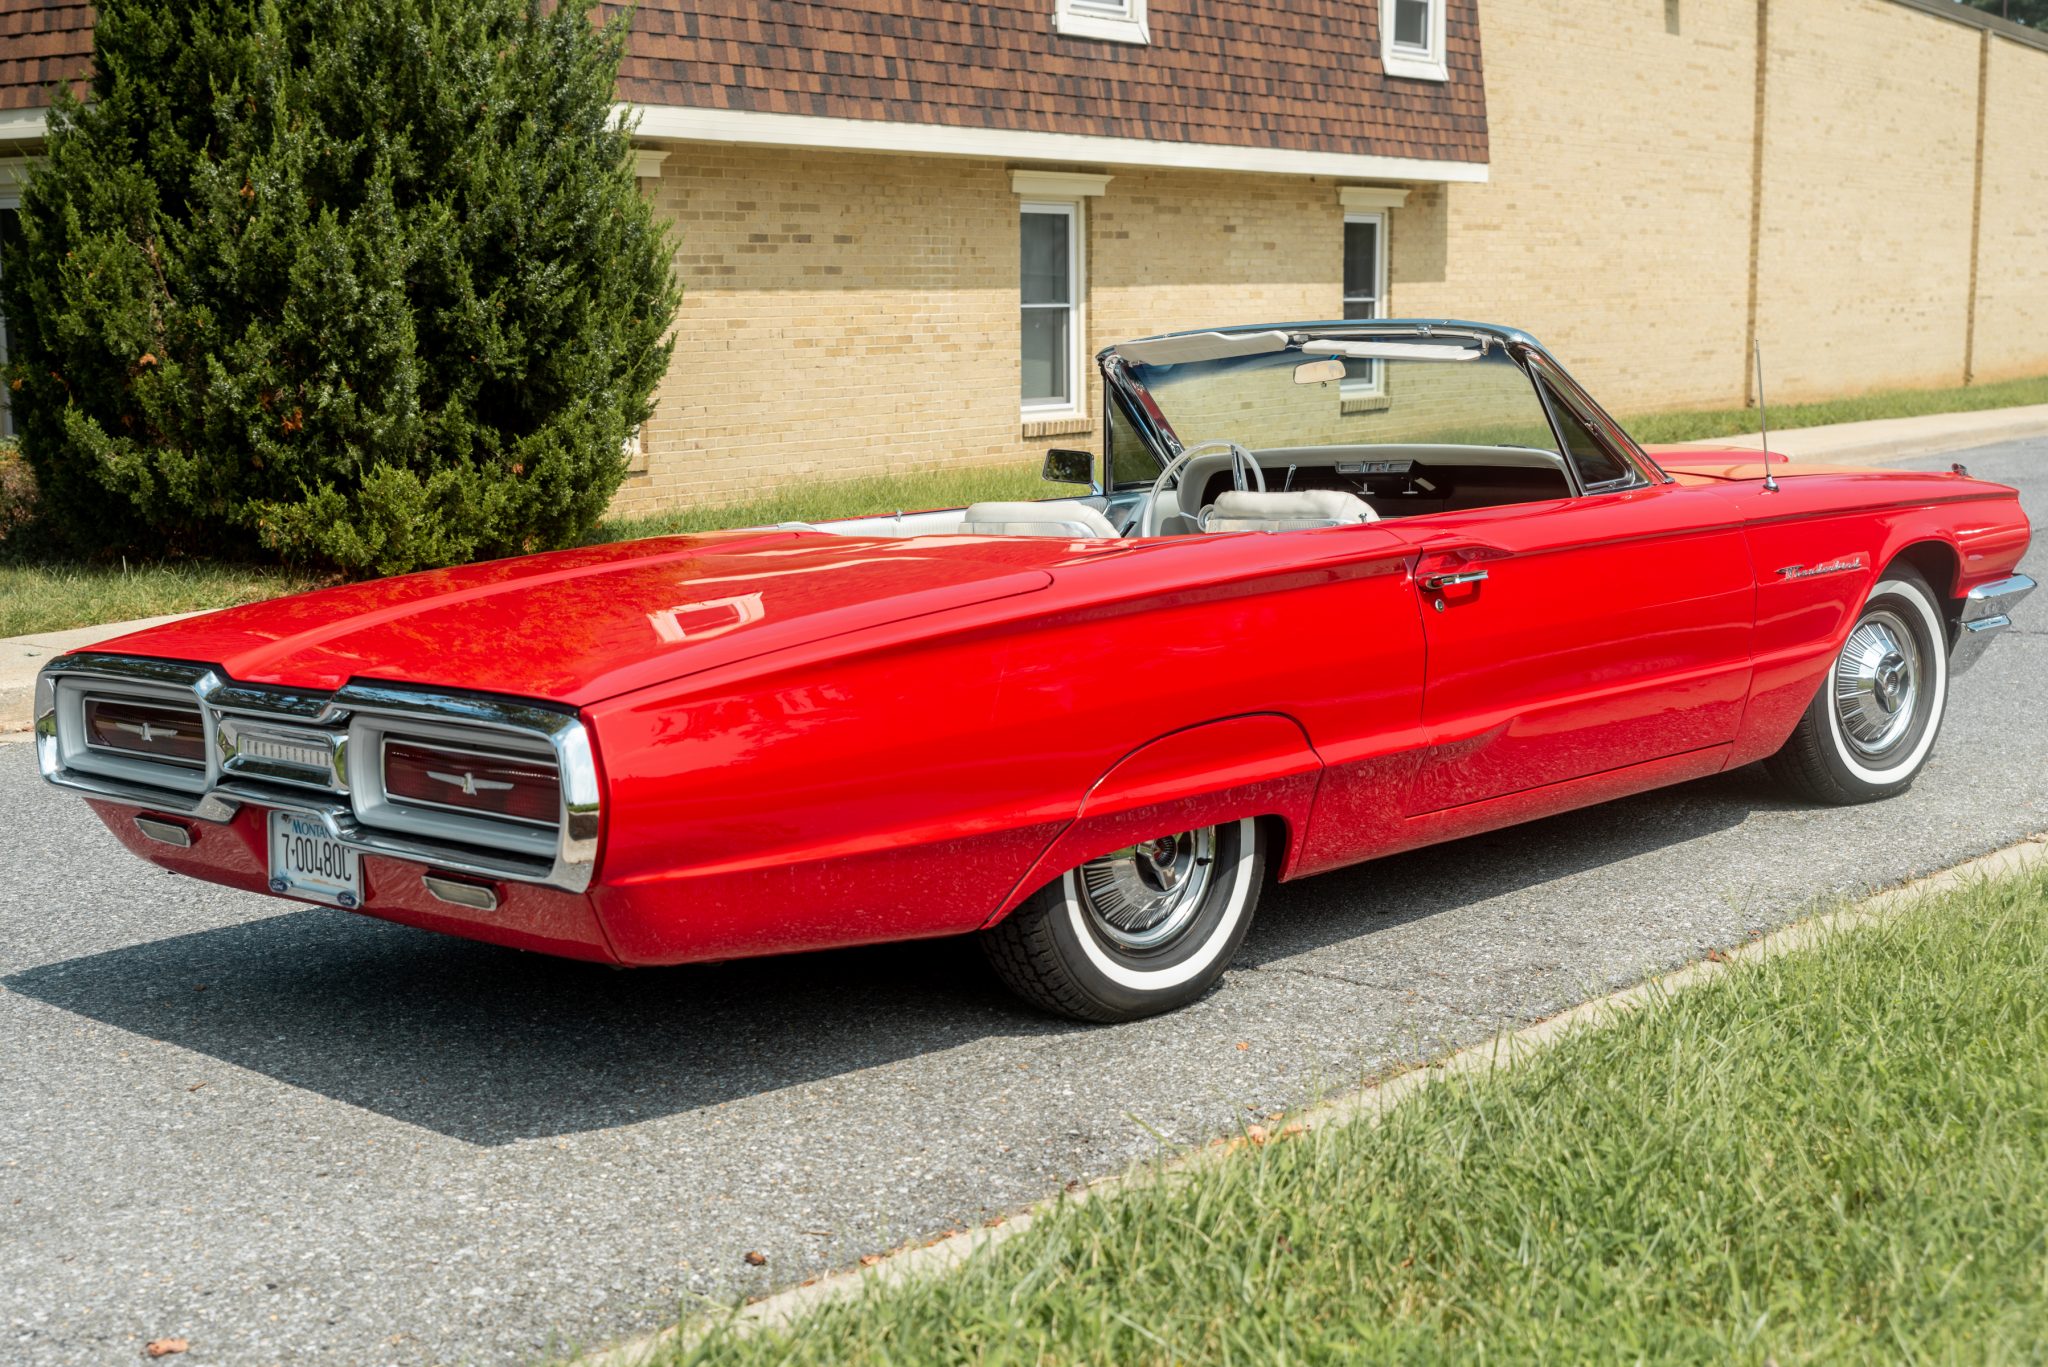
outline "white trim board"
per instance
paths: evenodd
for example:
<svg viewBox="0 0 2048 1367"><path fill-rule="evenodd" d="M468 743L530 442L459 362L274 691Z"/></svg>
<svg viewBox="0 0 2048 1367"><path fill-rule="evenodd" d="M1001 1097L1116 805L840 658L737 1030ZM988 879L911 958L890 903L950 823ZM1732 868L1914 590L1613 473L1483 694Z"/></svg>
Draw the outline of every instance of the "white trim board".
<svg viewBox="0 0 2048 1367"><path fill-rule="evenodd" d="M993 129L694 108L679 105L615 105L617 117L637 117L639 138L952 156L1096 162L1101 164L1292 175L1324 175L1428 183L1486 183L1490 177L1488 163ZM0 142L42 140L47 133L47 109L0 111Z"/></svg>
<svg viewBox="0 0 2048 1367"><path fill-rule="evenodd" d="M0 111L0 142L37 141L44 139L47 133L48 111L45 107Z"/></svg>
<svg viewBox="0 0 2048 1367"><path fill-rule="evenodd" d="M641 139L706 142L1004 159L1009 158L1290 175L1325 175L1429 183L1485 183L1490 176L1487 163L1310 151L824 117L658 105L618 106L620 117L637 118L636 136Z"/></svg>

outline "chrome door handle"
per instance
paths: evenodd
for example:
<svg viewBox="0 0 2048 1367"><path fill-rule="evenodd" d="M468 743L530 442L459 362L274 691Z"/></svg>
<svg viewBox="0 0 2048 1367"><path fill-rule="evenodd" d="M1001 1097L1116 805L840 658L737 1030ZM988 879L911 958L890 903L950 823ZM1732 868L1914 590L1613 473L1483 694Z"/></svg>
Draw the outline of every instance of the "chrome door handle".
<svg viewBox="0 0 2048 1367"><path fill-rule="evenodd" d="M1423 588L1433 591L1456 585L1484 581L1489 577L1487 569L1474 569L1455 572L1429 575L1421 580Z"/></svg>

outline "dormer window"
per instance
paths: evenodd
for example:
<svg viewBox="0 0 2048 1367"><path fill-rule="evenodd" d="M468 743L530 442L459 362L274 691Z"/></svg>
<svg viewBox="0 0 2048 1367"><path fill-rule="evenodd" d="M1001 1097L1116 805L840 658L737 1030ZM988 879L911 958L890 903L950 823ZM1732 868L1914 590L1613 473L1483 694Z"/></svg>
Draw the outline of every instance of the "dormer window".
<svg viewBox="0 0 2048 1367"><path fill-rule="evenodd" d="M1443 81L1448 79L1445 51L1445 11L1448 0L1381 0L1381 32L1383 65L1388 76Z"/></svg>
<svg viewBox="0 0 2048 1367"><path fill-rule="evenodd" d="M1150 43L1146 19L1146 0L1055 0L1055 30L1063 36L1137 44Z"/></svg>

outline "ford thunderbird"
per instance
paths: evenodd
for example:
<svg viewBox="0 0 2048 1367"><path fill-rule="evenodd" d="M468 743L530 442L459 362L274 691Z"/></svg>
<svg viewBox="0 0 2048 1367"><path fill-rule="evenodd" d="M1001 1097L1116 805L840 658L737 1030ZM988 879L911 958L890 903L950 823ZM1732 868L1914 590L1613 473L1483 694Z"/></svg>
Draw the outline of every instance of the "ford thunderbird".
<svg viewBox="0 0 2048 1367"><path fill-rule="evenodd" d="M621 965L666 965L922 937L978 935L1000 977L1038 1007L1093 1021L1123 1020L1187 1003L1215 984L1242 943L1263 886L1764 761L1793 790L1818 803L1860 803L1900 793L1929 760L1952 686L2034 585L2016 571L2031 531L2011 489L1966 475L1802 466L1752 449L1645 451L1526 333L1468 322L1370 321L1221 328L1131 341L1099 355L1100 449L1050 453L1047 475L1088 495L589 547L344 586L161 625L53 660L37 682L35 749L48 782L83 797L128 849L174 873L515 947Z"/></svg>

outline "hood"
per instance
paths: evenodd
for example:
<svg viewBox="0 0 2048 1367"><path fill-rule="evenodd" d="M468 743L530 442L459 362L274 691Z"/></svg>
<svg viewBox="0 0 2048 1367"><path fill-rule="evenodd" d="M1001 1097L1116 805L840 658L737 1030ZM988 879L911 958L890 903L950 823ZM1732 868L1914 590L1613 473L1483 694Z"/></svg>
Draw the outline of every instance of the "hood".
<svg viewBox="0 0 2048 1367"><path fill-rule="evenodd" d="M654 539L509 559L334 588L213 612L98 643L91 650L203 662L219 666L235 680L325 691L355 679L414 683L582 705L654 683L844 633L1041 589L1052 581L1047 568L1087 556L1067 540L937 536L890 541L784 530Z"/></svg>
<svg viewBox="0 0 2048 1367"><path fill-rule="evenodd" d="M1766 454L1755 447L1680 445L1676 446L1648 446L1644 448L1658 466L1673 476L1694 476L1718 480L1763 479ZM1768 456L1772 474L1781 476L1790 473L1790 457L1773 451Z"/></svg>
<svg viewBox="0 0 2048 1367"><path fill-rule="evenodd" d="M1721 481L1760 481L1764 475L1766 454L1755 447L1686 445L1682 446L1648 446L1644 448L1660 468L1674 476ZM1862 473L1872 468L1825 462L1798 462L1783 453L1771 452L1768 456L1772 476L1783 478L1819 474Z"/></svg>

